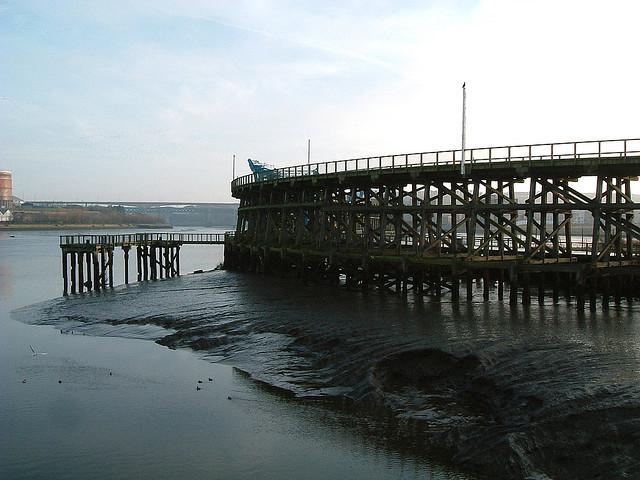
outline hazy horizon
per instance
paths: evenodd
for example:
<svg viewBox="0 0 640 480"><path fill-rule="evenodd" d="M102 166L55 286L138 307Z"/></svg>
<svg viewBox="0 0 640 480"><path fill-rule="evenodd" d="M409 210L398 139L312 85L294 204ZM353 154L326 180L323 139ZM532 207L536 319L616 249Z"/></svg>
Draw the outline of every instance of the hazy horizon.
<svg viewBox="0 0 640 480"><path fill-rule="evenodd" d="M104 201L230 202L231 156L237 154L237 175L248 174L247 157L282 166L306 163L307 138L312 140L312 162L404 152L460 148L461 83L468 83L468 147L478 146L637 137L640 102L636 86L639 70L635 29L640 7L636 2L536 2L489 0L450 2L387 1L301 2L260 0L229 3L169 0L125 2L52 2L28 1L0 1L0 114L0 169L13 171L15 195L25 199Z"/></svg>

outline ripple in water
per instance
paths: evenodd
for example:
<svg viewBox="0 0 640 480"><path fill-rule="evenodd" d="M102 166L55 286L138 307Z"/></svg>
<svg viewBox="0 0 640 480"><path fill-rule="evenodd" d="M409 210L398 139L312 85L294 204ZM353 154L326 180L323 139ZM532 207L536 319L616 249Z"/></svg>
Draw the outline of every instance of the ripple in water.
<svg viewBox="0 0 640 480"><path fill-rule="evenodd" d="M324 399L361 412L388 415L405 428L394 441L446 452L451 461L466 469L500 477L606 478L640 476L640 352L637 309L627 306L604 313L577 313L572 306L537 306L512 308L502 303L473 303L456 305L446 302L404 303L397 297L348 291L314 285L300 285L288 280L218 271L169 281L137 284L100 294L88 294L41 303L14 312L20 321L53 325L80 333L146 338L171 348L190 348L212 360L237 366L258 381L300 397Z"/></svg>

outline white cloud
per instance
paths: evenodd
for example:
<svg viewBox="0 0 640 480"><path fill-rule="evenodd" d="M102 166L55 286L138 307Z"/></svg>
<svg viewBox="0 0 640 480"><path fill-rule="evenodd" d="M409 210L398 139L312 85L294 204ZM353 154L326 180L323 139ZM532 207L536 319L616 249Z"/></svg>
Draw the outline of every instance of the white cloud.
<svg viewBox="0 0 640 480"><path fill-rule="evenodd" d="M172 200L229 200L230 157L234 153L284 165L306 160L306 138L312 138L313 160L321 160L458 147L460 134L461 83L468 82L468 145L483 145L614 137L637 136L639 103L636 84L640 74L636 23L640 15L640 4L629 2L483 0L467 5L452 3L343 2L239 1L151 1L82 3L67 11L37 3L34 9L62 25L93 25L108 42L109 35L118 36L117 45L104 53L87 47L37 43L33 46L54 65L63 65L35 84L43 92L29 110L4 103L2 118L10 128L2 134L9 161L38 163L34 158L45 155L72 173L80 166L112 164L145 183L149 164L160 170L180 166L166 182L171 188L140 189L135 195ZM119 177L105 170L101 183L120 189ZM35 100L2 92L2 96L25 106ZM39 174L24 167L24 176Z"/></svg>

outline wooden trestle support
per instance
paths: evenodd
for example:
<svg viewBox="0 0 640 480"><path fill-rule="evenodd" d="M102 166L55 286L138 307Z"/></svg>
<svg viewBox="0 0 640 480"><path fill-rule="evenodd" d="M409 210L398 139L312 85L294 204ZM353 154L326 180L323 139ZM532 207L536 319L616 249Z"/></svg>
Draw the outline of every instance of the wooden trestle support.
<svg viewBox="0 0 640 480"><path fill-rule="evenodd" d="M126 233L128 234L80 235L60 235L60 246L62 253L63 294L83 293L83 291L100 290L108 287L112 288L116 282L114 278L114 249L121 247L124 259L124 283L128 284L131 279L129 273L129 260L131 249L135 249L136 261L137 281L155 280L180 276L180 250L183 245L223 245L230 234L220 233ZM84 267L86 261L86 271Z"/></svg>
<svg viewBox="0 0 640 480"><path fill-rule="evenodd" d="M85 291L100 290L114 287L114 243L109 241L110 236L95 236L105 238L104 243L96 242L81 244L61 245L62 253L63 295L81 293ZM137 281L161 279L180 276L180 243L169 241L154 241L137 245L121 245L124 260L123 267L125 284L130 283L129 266L129 260L130 250L134 247L136 254Z"/></svg>
<svg viewBox="0 0 640 480"><path fill-rule="evenodd" d="M501 301L508 286L510 303L530 304L533 291L542 304L548 292L556 303L561 294L573 299L580 310L588 303L594 309L598 295L603 306L638 296L640 228L632 222L634 210L638 208L631 195L632 176L620 169L609 174L601 168L591 175L596 179L595 194L587 195L578 190L575 182L585 173L572 174L567 169L541 168L518 173L511 170L494 175L480 172L465 177L455 174L425 174L418 171L365 173L361 175L310 176L235 186L233 193L241 201L235 238L228 241L225 250L225 266L232 269L277 273L325 280L358 289L374 288L406 295L410 292L418 298L428 295L439 297L448 293L453 301L458 301L461 283L465 285L467 298L472 299L475 284L487 301L494 294ZM589 231L575 232L577 216L589 225Z"/></svg>

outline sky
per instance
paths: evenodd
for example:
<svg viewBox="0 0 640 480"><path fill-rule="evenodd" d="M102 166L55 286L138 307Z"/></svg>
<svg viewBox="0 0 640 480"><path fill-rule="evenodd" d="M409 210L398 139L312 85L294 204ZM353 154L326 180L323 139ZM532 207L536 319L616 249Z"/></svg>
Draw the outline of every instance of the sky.
<svg viewBox="0 0 640 480"><path fill-rule="evenodd" d="M505 0L419 1L353 0L296 1L284 0L100 0L0 0L0 170L13 170L15 195L28 200L231 202L232 155L237 156L236 175L248 174L247 157L280 166L306 163L307 139L311 139L311 159L316 162L349 158L459 148L461 133L461 84L467 84L467 147L640 137L640 38L638 32L640 1Z"/></svg>

